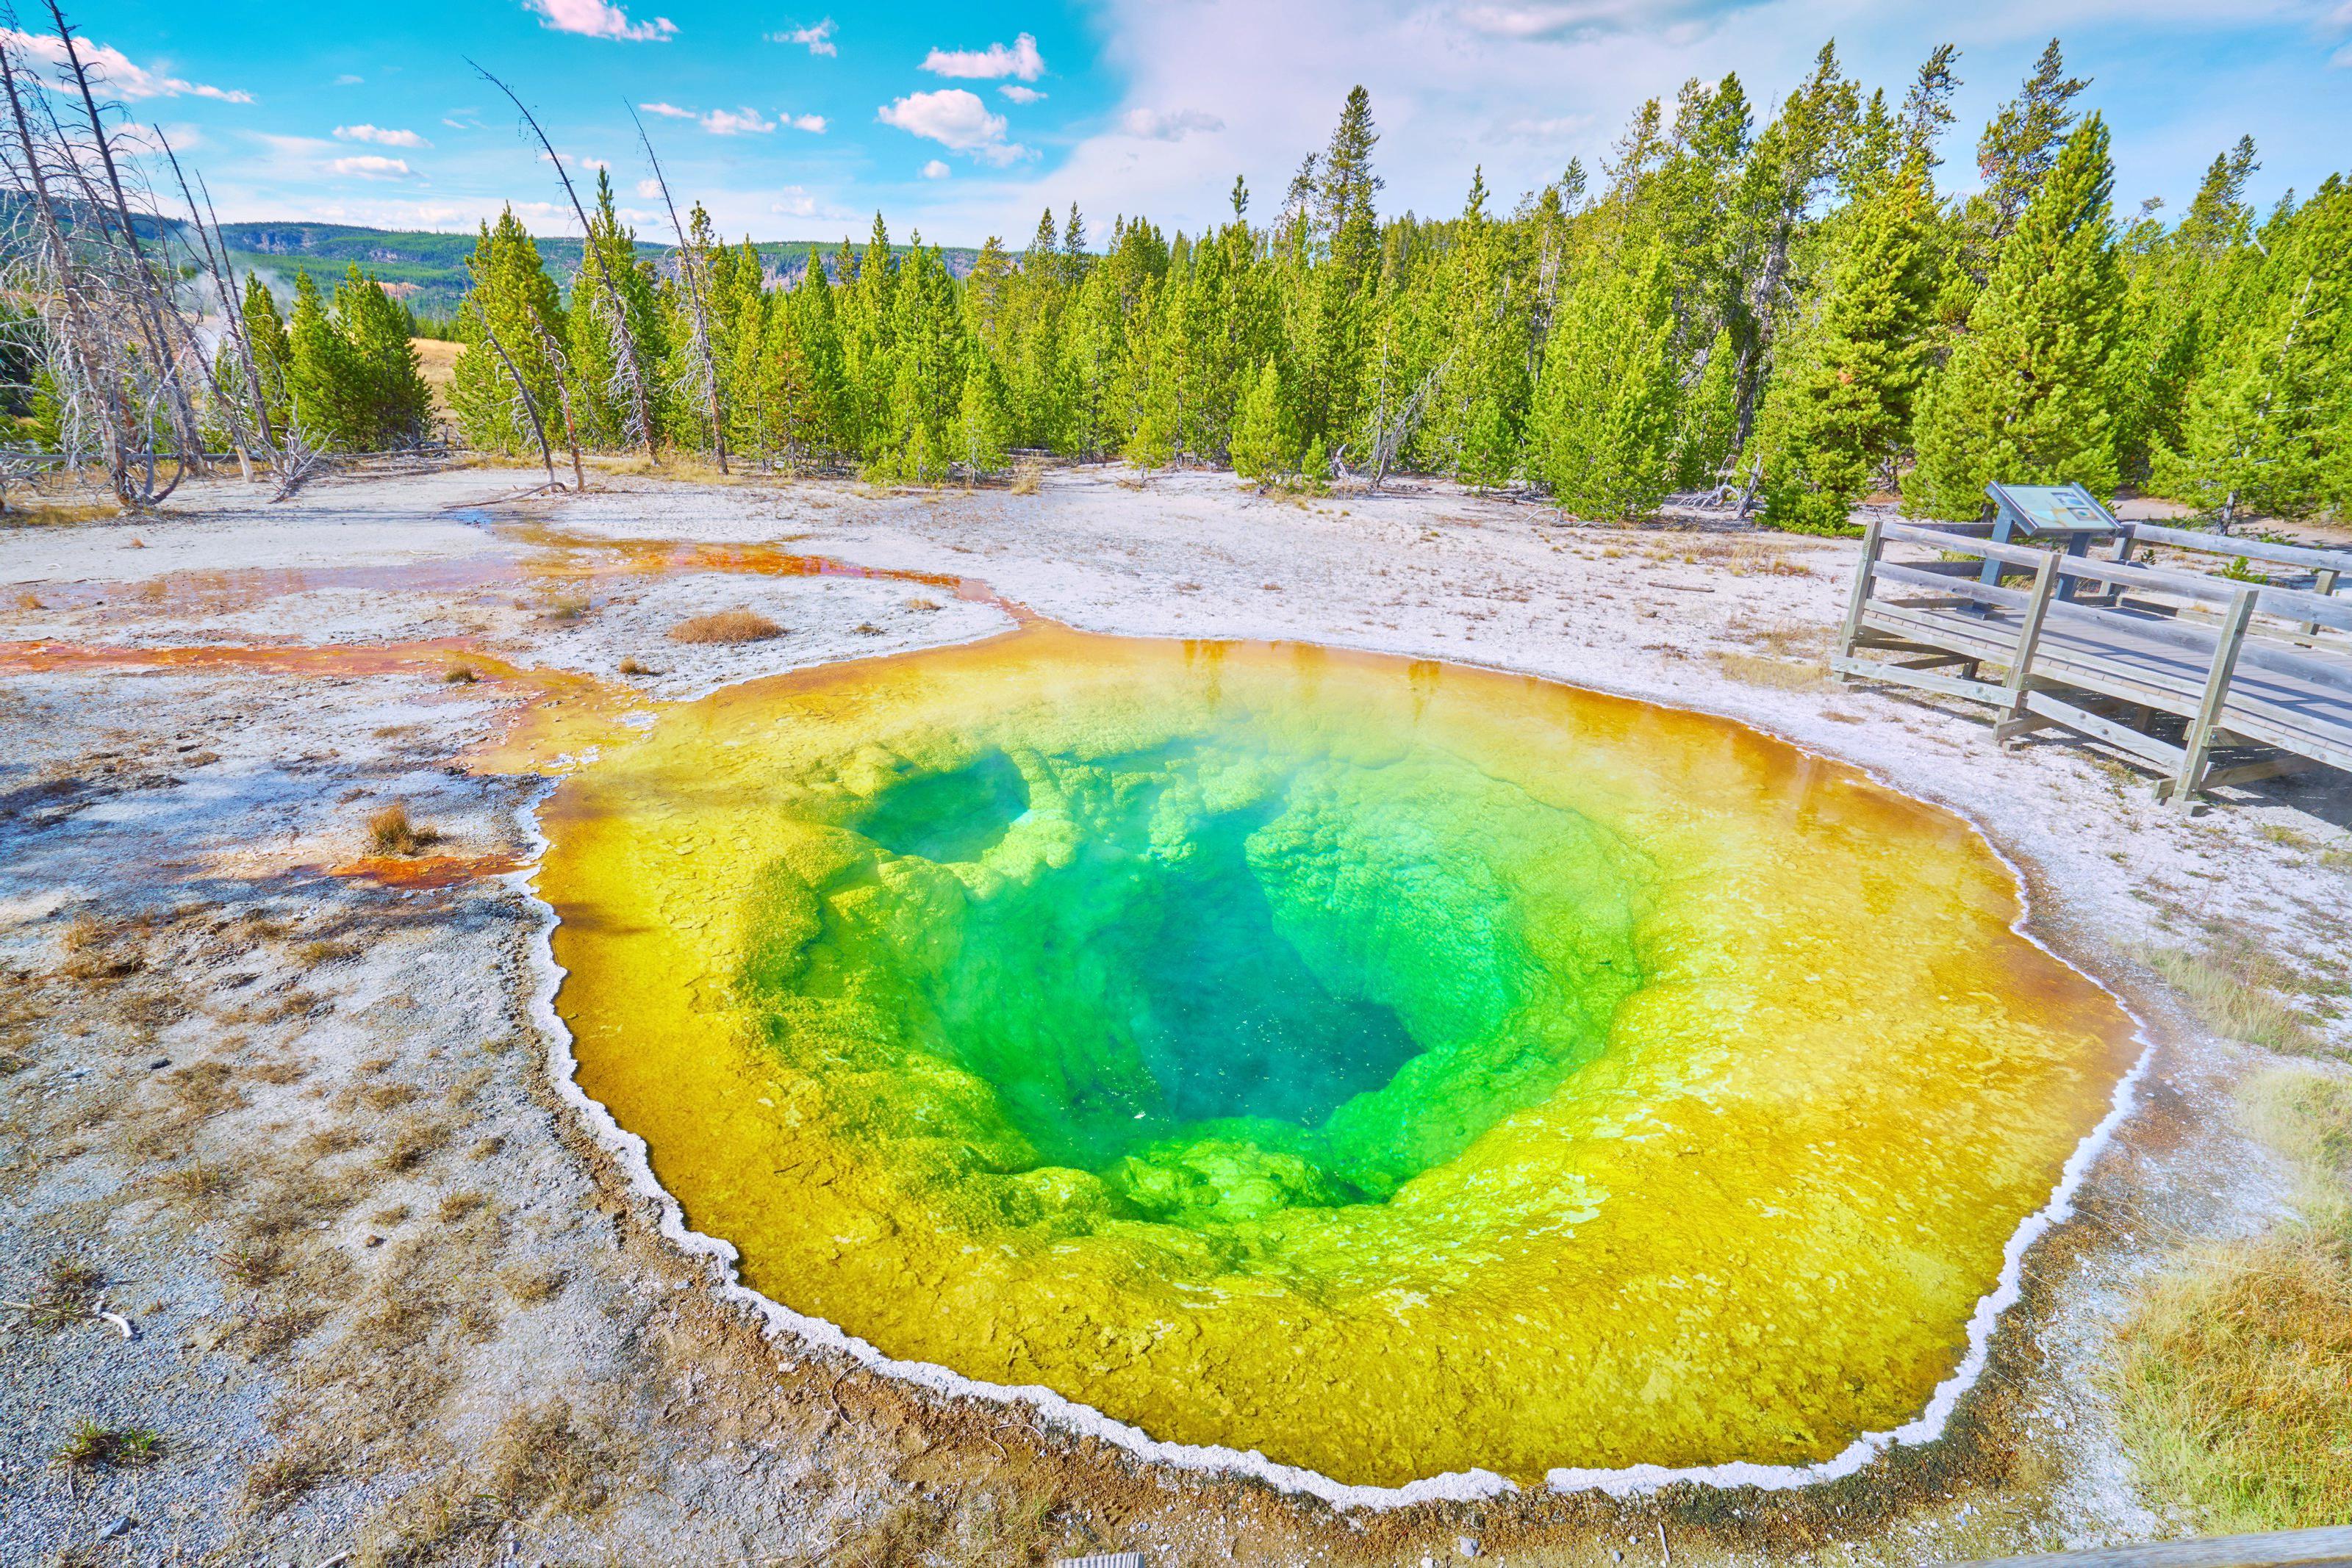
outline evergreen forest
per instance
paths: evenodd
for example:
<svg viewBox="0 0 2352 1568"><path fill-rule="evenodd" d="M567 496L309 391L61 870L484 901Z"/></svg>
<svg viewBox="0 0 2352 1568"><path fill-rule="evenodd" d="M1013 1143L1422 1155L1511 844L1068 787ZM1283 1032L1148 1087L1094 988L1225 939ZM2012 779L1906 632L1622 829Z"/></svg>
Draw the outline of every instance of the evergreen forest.
<svg viewBox="0 0 2352 1568"><path fill-rule="evenodd" d="M878 482L926 483L1002 471L1014 452L1229 467L1249 481L1318 488L1338 475L1437 474L1478 487L1528 487L1582 517L1639 517L1673 492L1739 491L1772 527L1840 532L1859 498L1893 492L1916 516L1974 517L1987 481L2068 482L2174 497L2220 519L2346 515L2352 502L2352 195L2341 176L2257 212L2247 197L2259 158L2250 139L2218 151L2186 211L2116 214L2108 130L2053 40L1954 170L1956 49L1938 47L1896 96L1847 77L1832 45L1780 103L1757 103L1735 75L1642 106L1597 171L1572 161L1554 183L1511 198L1473 171L1456 214L1382 213L1374 108L1359 87L1328 141L1270 201L1234 182L1227 221L1192 235L1143 217L1045 212L1017 250L992 236L962 277L917 235L895 247L884 221L782 287L750 240L730 246L694 206L667 253L647 256L600 172L568 289L511 211L479 230L459 311L451 412L467 443L499 452L668 450L787 468L850 464ZM299 410L317 435L351 447L397 442L423 418L379 292L356 271L329 301L304 277L284 327L257 285L247 294L278 419Z"/></svg>

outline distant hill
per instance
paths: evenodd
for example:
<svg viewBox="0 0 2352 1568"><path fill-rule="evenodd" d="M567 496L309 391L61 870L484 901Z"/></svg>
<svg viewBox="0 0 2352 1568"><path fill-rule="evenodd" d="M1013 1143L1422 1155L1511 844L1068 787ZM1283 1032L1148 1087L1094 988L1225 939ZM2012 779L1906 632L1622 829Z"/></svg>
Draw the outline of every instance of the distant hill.
<svg viewBox="0 0 2352 1568"><path fill-rule="evenodd" d="M259 274L281 297L292 291L295 273L307 271L322 289L331 290L352 262L373 274L421 316L445 318L454 315L466 287L465 260L476 244L476 235L379 229L339 225L285 221L222 225L233 267ZM830 256L839 241L756 241L772 284L790 284L803 276L813 250ZM580 242L573 238L535 236L551 272L567 289L579 258ZM941 247L946 265L958 277L967 275L978 256L975 249ZM639 256L661 266L675 247L639 241Z"/></svg>

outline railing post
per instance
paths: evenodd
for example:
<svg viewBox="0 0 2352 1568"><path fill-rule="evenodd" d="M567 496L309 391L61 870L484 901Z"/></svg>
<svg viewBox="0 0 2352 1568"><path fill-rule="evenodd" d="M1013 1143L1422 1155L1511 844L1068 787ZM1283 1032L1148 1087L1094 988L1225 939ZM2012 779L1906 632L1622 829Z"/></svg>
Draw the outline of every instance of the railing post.
<svg viewBox="0 0 2352 1568"><path fill-rule="evenodd" d="M1882 532L1884 518L1874 515L1866 529L1849 605L1840 637L1840 656L1850 658L1854 652L1875 566L1884 547Z"/></svg>
<svg viewBox="0 0 2352 1568"><path fill-rule="evenodd" d="M1996 726L1996 741L2004 741L2033 726L2027 722L2026 699L2030 687L2030 669L2044 624L2055 585L2061 580L2061 558L2053 552L2039 563L2017 634L2017 643L2003 686L2007 697L2002 718Z"/></svg>
<svg viewBox="0 0 2352 1568"><path fill-rule="evenodd" d="M2171 785L2171 804L2184 811L2190 810L2219 727L2219 721L2259 591L2252 587L2235 591L2221 622L2214 656L2200 706L2187 734L2179 774Z"/></svg>
<svg viewBox="0 0 2352 1568"><path fill-rule="evenodd" d="M2337 585L2339 574L2335 568L2320 568L2315 570L2313 592L2323 597L2332 596ZM2302 624L2299 630L2302 634L2315 637L2320 633L2321 626L2317 622Z"/></svg>

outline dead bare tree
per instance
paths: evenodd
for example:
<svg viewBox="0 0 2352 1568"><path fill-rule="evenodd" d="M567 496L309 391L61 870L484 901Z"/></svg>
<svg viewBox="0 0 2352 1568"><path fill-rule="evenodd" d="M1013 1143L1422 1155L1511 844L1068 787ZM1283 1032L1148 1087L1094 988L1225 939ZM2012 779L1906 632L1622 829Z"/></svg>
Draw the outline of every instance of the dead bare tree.
<svg viewBox="0 0 2352 1568"><path fill-rule="evenodd" d="M633 436L644 444L648 459L655 457L655 434L648 397L648 384L630 326L628 310L616 281L596 254L595 233L565 166L533 114L507 83L469 58L467 63L513 103L555 169L583 232L583 272L592 272L601 287L592 298L592 308L602 308L602 319L614 351L614 390L629 408Z"/></svg>
<svg viewBox="0 0 2352 1568"><path fill-rule="evenodd" d="M542 322L533 316L530 323L540 340L541 349L554 371L567 444L575 476L575 488L585 491L584 471L570 391L571 369L560 345Z"/></svg>
<svg viewBox="0 0 2352 1568"><path fill-rule="evenodd" d="M1449 370L1454 356L1451 353L1428 371L1391 418L1380 424L1373 436L1368 491L1377 493L1384 481L1398 455L1418 423L1426 400Z"/></svg>
<svg viewBox="0 0 2352 1568"><path fill-rule="evenodd" d="M485 340L496 353L507 371L514 387L518 402L528 419L541 453L551 489L559 487L543 423L527 383L485 315L480 321Z"/></svg>
<svg viewBox="0 0 2352 1568"><path fill-rule="evenodd" d="M94 434L113 489L127 505L133 500L127 439L133 421L120 382L110 374L100 350L105 339L97 320L100 307L88 296L48 183L46 151L27 113L19 85L20 66L4 41L0 41L0 84L4 84L16 138L12 151L21 162L9 172L22 179L33 200L24 207L36 232L36 246L9 246L8 282L16 297L28 300L44 317L43 348L60 413L60 434L70 465L85 448L84 437Z"/></svg>
<svg viewBox="0 0 2352 1568"><path fill-rule="evenodd" d="M716 366L702 283L707 272L706 259L680 220L663 170L640 117L633 106L629 110L669 215L677 242L680 279L689 305L702 397L710 421L716 460L723 476L730 471L719 380Z"/></svg>
<svg viewBox="0 0 2352 1568"><path fill-rule="evenodd" d="M161 385L163 403L175 428L182 472L202 469L204 446L201 427L183 375L173 325L181 325L176 306L141 245L110 126L99 104L75 33L57 0L47 0L47 7L63 51L66 72L81 103L89 127L90 145L105 178L106 193L89 192L86 198L103 221L110 215L119 224L119 242L131 262L131 291ZM79 158L69 167L77 181L88 185L89 175Z"/></svg>
<svg viewBox="0 0 2352 1568"><path fill-rule="evenodd" d="M177 155L160 126L152 126L154 141L168 161L189 212L190 225L201 246L204 266L223 305L224 338L237 352L249 384L253 412L260 435L258 443L248 442L239 400L224 382L217 370L207 367L216 406L227 425L245 480L255 478L247 451L257 444L266 458L273 459L263 387L245 331L244 318L224 263L226 243L216 249ZM192 344L200 358L202 345Z"/></svg>

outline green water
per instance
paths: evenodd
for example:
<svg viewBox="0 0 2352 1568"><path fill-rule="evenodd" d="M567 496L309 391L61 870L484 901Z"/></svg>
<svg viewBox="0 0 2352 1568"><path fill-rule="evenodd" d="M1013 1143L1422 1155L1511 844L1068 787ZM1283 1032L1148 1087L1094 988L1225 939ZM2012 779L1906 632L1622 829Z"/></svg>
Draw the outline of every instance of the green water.
<svg viewBox="0 0 2352 1568"><path fill-rule="evenodd" d="M1617 1002L1641 981L1633 943L1639 860L1590 824L1549 808L1541 898L1514 898L1521 845L1430 852L1431 793L1453 809L1507 789L1434 751L1401 752L1370 768L1286 744L1277 732L1244 725L1113 755L992 748L941 767L913 768L840 817L856 843L821 891L814 924L793 918L759 942L745 971L770 1006L779 1045L792 1051L809 1001L853 1007L888 1049L949 1062L989 1085L985 1113L957 1106L1000 1172L1070 1168L1097 1174L1121 1213L1184 1224L1381 1199L1509 1112L1538 1101L1601 1048ZM1535 956L1538 943L1557 956L1565 931L1577 962L1565 970Z"/></svg>
<svg viewBox="0 0 2352 1568"><path fill-rule="evenodd" d="M551 846L541 871L582 1088L635 1135L691 1225L739 1247L745 1281L885 1351L1008 1386L1044 1385L1162 1439L1255 1450L1345 1481L1386 1485L1478 1467L1534 1484L1554 1467L1814 1461L1915 1418L1965 1354L1979 1302L2138 1048L2111 998L2019 934L2015 879L1966 823L1738 726L1503 674L1286 646L1129 642L1040 624L992 642L754 683L684 707L570 779L542 810Z"/></svg>

